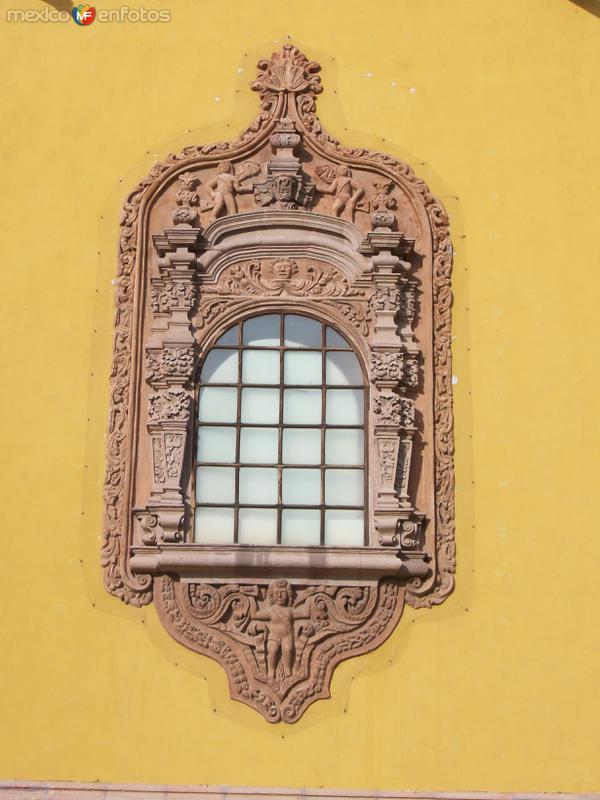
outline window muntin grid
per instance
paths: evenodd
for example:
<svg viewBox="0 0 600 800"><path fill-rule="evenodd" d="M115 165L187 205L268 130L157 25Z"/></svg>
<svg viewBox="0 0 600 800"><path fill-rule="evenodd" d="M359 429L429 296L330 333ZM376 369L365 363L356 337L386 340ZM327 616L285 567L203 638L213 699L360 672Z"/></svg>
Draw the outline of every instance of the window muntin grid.
<svg viewBox="0 0 600 800"><path fill-rule="evenodd" d="M200 374L195 479L195 541L200 544L228 544L326 546L363 546L366 542L365 519L366 491L364 418L365 414L365 384L361 366L349 343L330 326L307 316L292 314L266 314L247 319L226 331L206 355Z"/></svg>

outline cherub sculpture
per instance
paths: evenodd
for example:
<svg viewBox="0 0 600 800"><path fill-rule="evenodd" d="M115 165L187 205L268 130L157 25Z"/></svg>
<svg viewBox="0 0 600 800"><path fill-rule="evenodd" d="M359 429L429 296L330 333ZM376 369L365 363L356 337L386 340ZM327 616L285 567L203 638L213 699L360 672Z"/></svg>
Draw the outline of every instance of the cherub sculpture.
<svg viewBox="0 0 600 800"><path fill-rule="evenodd" d="M254 162L249 161L242 164L239 175L235 174L234 165L229 161L224 161L218 164L217 174L205 184L212 200L201 205L203 211L213 209L208 222L215 221L224 209L227 216L238 212L236 194L252 193L253 186L244 186L241 181L256 175L260 172L260 166Z"/></svg>
<svg viewBox="0 0 600 800"><path fill-rule="evenodd" d="M364 190L353 180L350 168L345 165L338 165L335 170L329 166L321 166L316 169L316 173L324 182L316 181L316 189L323 194L329 194L334 195L332 210L335 216L347 219L353 222L356 208L360 199L364 196Z"/></svg>
<svg viewBox="0 0 600 800"><path fill-rule="evenodd" d="M298 619L306 619L310 617L310 611L292 607L294 592L286 579L275 579L269 585L266 595L266 606L254 613L254 619L266 621L268 630L267 637L267 676L274 681L278 663L281 658L285 677L290 678L294 667L295 653L295 642L294 621Z"/></svg>

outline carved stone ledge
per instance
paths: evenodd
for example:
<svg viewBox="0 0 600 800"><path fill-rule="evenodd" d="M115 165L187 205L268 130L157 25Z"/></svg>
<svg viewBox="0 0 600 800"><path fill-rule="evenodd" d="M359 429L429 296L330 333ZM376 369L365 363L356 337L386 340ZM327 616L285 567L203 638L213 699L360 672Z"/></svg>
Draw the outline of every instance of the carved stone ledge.
<svg viewBox="0 0 600 800"><path fill-rule="evenodd" d="M301 548L281 546L227 546L193 545L185 544L175 548L134 547L131 566L134 571L153 574L170 573L180 575L182 579L224 579L236 581L272 577L279 574L285 575L290 581L307 580L324 580L336 582L354 582L375 581L388 575L399 579L424 578L431 574L431 568L422 553L415 553L406 560L402 560L394 553L378 548Z"/></svg>

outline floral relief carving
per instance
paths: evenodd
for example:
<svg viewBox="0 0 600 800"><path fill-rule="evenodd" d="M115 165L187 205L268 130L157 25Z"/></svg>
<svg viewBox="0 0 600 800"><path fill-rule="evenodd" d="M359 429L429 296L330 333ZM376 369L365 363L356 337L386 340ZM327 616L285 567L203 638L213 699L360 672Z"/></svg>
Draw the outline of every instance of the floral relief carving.
<svg viewBox="0 0 600 800"><path fill-rule="evenodd" d="M102 557L107 589L125 601L139 606L154 600L164 625L179 642L218 661L228 673L232 696L254 707L269 720L294 722L314 700L327 697L333 668L344 658L364 653L380 644L398 623L405 597L415 608L439 602L452 590L454 567L454 491L450 353L451 273L452 254L446 212L407 164L361 148L345 148L326 133L316 115L315 98L321 90L318 65L290 44L259 65L259 75L252 88L260 94L260 114L236 140L191 147L157 165L126 199L121 228L105 496L105 524ZM226 578L216 565L228 555L207 547L199 554L189 522L193 503L189 465L195 355L232 321L246 317L258 306L277 308L277 303L337 322L346 336L352 327L372 373L370 433L374 436L369 546L348 555L347 570L363 559L389 554L384 572L369 571L348 586L330 580L328 569L343 555L330 548L318 578L296 565L292 573L270 561L267 547L256 553L267 564L251 577L233 547L234 573ZM435 486L435 519L416 510L408 475L421 476L425 467L411 471L413 440L431 442L426 486ZM416 423L415 398L432 409ZM433 358L419 354L422 341L433 342ZM326 250L337 237L336 258L329 261ZM147 255L145 242L154 243L158 257ZM422 386L433 386L429 398L418 394ZM312 219L314 239L303 245ZM172 578L180 574L178 564L185 564L185 581ZM230 258L228 236L240 254ZM174 227L162 227L172 215Z"/></svg>
<svg viewBox="0 0 600 800"><path fill-rule="evenodd" d="M157 608L163 622L175 638L192 649L206 654L224 664L228 672L232 696L257 708L269 722L295 722L310 704L329 695L328 684L333 667L341 658L366 652L387 638L402 610L403 591L395 581L385 579L375 586L338 586L316 585L292 586L285 578L249 585L227 584L179 584L165 577L158 581Z"/></svg>
<svg viewBox="0 0 600 800"><path fill-rule="evenodd" d="M176 389L151 395L149 399L148 416L149 423L158 423L172 421L187 422L190 416L191 402L191 397L184 389Z"/></svg>
<svg viewBox="0 0 600 800"><path fill-rule="evenodd" d="M147 379L151 384L172 379L187 381L191 376L195 363L195 356L193 347L164 347L159 351L146 351L146 373Z"/></svg>
<svg viewBox="0 0 600 800"><path fill-rule="evenodd" d="M403 373L404 360L402 351L394 351L389 353L381 352L374 352L371 356L371 368L373 379L377 382L385 381L386 382L395 382L399 381Z"/></svg>
<svg viewBox="0 0 600 800"><path fill-rule="evenodd" d="M419 365L420 363L419 352L407 353L404 355L403 376L403 382L409 389L416 389L419 384Z"/></svg>
<svg viewBox="0 0 600 800"><path fill-rule="evenodd" d="M390 481L394 479L397 466L397 445L395 441L386 439L379 440L379 450L381 474L384 481Z"/></svg>
<svg viewBox="0 0 600 800"><path fill-rule="evenodd" d="M399 425L401 417L400 398L393 391L382 391L376 397L374 401L374 412L379 423L385 425Z"/></svg>
<svg viewBox="0 0 600 800"><path fill-rule="evenodd" d="M398 396L393 391L387 390L383 390L376 397L374 401L374 410L378 423L384 425L401 425L412 429L415 425L415 408L413 399Z"/></svg>
<svg viewBox="0 0 600 800"><path fill-rule="evenodd" d="M264 294L280 296L304 297L308 296L323 297L347 297L364 299L365 291L350 288L347 280L336 271L308 265L299 266L293 259L283 258L268 262L254 262L232 268L223 283L223 290L235 294Z"/></svg>

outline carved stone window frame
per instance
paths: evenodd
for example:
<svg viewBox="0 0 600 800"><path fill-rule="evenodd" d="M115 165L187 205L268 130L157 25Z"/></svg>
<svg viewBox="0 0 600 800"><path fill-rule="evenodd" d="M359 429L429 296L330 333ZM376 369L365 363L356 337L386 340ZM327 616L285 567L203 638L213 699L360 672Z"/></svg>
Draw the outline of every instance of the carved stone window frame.
<svg viewBox="0 0 600 800"><path fill-rule="evenodd" d="M296 721L313 701L328 696L330 676L339 660L370 651L388 637L400 618L405 600L416 608L441 602L454 588L454 493L450 338L452 249L446 212L408 165L382 154L341 145L326 133L315 113L319 66L289 44L261 63L252 89L260 94L261 110L257 120L233 142L189 148L157 165L126 199L121 230L105 496L105 526L102 557L107 590L137 607L153 601L168 632L187 647L218 660L227 671L232 696L259 710L268 721ZM220 545L202 545L192 542L191 489L195 379L200 359L229 326L253 314L304 313L336 327L351 343L369 375L369 506L368 546L357 548Z"/></svg>

